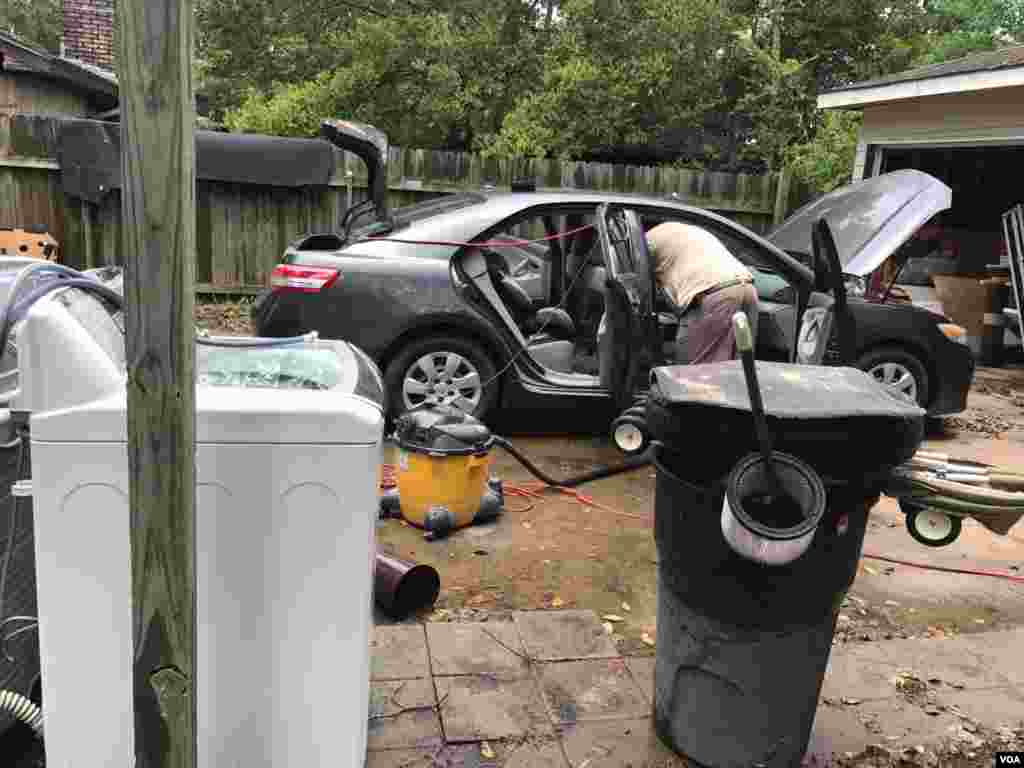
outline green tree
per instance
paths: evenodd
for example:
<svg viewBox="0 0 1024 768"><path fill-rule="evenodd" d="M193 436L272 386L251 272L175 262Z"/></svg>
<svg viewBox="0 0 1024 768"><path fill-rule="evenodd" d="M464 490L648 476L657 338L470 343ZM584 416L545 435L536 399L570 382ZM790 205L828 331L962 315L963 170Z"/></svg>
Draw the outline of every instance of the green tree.
<svg viewBox="0 0 1024 768"><path fill-rule="evenodd" d="M505 112L540 78L540 47L545 37L546 5L528 5L518 0L457 0L446 7L384 15L363 14L332 38L332 64L310 79L297 82L282 81L267 89L253 83L241 105L227 114L226 123L231 129L293 135L314 135L322 116L343 115L373 123L389 133L395 143L423 146L469 146L475 136L492 134L500 126Z"/></svg>
<svg viewBox="0 0 1024 768"><path fill-rule="evenodd" d="M792 145L786 149L786 163L796 177L804 182L817 193L824 193L850 182L861 122L860 112L840 111L829 111L824 114L818 129L808 141Z"/></svg>
<svg viewBox="0 0 1024 768"><path fill-rule="evenodd" d="M595 146L650 141L658 127L696 121L708 111L722 109L729 100L723 89L733 65L736 21L717 0L565 0L543 61L543 76L534 90L524 94L503 120L500 133L481 142L489 153L504 155L574 155Z"/></svg>
<svg viewBox="0 0 1024 768"><path fill-rule="evenodd" d="M1 0L0 5L0 30L14 34L21 39L52 53L59 52L62 27L61 0Z"/></svg>
<svg viewBox="0 0 1024 768"><path fill-rule="evenodd" d="M1024 3L1019 0L928 0L925 7L931 18L931 33L926 36L927 46L918 60L923 64L936 63L963 56L978 51L985 51L1013 44L1024 43Z"/></svg>

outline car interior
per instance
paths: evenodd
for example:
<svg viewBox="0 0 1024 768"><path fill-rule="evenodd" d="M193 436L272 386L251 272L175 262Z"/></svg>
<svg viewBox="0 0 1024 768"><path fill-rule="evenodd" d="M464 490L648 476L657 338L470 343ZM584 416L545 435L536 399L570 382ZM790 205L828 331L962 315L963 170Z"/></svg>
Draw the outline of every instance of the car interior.
<svg viewBox="0 0 1024 768"><path fill-rule="evenodd" d="M564 383L587 386L599 385L602 363L597 332L607 309L607 272L597 240L594 210L576 207L563 210L534 212L505 225L487 237L490 242L508 241L508 245L483 250L479 274L472 276L471 259L463 258L462 266L523 346L533 360ZM795 296L791 287L757 253L757 247L727 233L715 231L732 253L751 268L761 300L761 328L757 355L765 359L787 359L795 316ZM660 365L676 363L678 342L685 339L685 317L683 329L667 297L660 290L655 293L655 305L662 344ZM673 217L666 211L642 211L641 220L644 231ZM569 235L539 243L524 243L567 231ZM605 366L612 364L614 355L605 350Z"/></svg>

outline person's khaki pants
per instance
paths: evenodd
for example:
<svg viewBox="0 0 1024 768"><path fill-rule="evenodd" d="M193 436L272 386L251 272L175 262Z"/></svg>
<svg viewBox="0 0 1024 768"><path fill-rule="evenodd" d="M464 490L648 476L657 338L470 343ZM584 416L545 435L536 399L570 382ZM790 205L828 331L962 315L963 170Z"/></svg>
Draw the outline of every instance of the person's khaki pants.
<svg viewBox="0 0 1024 768"><path fill-rule="evenodd" d="M686 360L689 364L710 363L730 360L737 356L732 318L737 311L743 311L747 316L753 337L756 341L759 309L757 292L753 284L742 284L721 289L706 295L691 315L686 346Z"/></svg>

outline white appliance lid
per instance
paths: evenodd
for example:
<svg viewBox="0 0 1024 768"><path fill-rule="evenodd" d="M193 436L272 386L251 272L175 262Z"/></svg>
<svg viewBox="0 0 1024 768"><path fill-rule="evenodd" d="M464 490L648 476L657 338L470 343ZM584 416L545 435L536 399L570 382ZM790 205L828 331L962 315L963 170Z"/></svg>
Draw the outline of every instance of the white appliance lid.
<svg viewBox="0 0 1024 768"><path fill-rule="evenodd" d="M282 392L274 390L240 389L221 387L198 387L196 401L196 442L228 444L337 444L370 445L381 440L384 424L383 413L377 405L357 395L309 391ZM126 442L127 436L126 391L96 401L67 409L32 415L31 433L33 441L88 443Z"/></svg>

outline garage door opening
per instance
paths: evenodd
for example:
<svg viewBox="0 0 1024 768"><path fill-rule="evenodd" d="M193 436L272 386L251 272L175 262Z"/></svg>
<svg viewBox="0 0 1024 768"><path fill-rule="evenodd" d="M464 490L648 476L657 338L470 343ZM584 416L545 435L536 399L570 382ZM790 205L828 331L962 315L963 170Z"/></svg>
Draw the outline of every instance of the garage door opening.
<svg viewBox="0 0 1024 768"><path fill-rule="evenodd" d="M877 147L880 157L875 168L881 173L907 169L921 170L945 182L953 189L953 207L936 216L893 258L882 267L871 280L871 289L883 290L896 278L897 289L893 298L907 300L948 315L951 308L944 307L934 287L933 275L952 275L983 278L988 276L988 267L1007 260L1001 215L1015 205L1024 202L1024 145L962 147ZM1007 341L1012 345L1021 344L1016 334L1007 333Z"/></svg>

